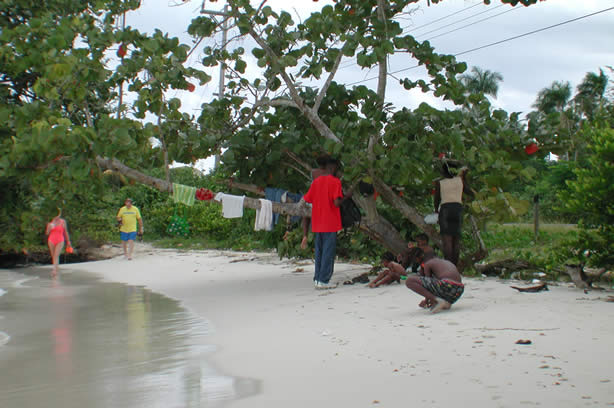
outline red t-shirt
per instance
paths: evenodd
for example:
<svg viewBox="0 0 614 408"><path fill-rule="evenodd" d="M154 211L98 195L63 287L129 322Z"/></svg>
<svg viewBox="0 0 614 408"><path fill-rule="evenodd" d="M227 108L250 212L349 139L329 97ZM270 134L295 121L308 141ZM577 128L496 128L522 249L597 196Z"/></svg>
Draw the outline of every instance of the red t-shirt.
<svg viewBox="0 0 614 408"><path fill-rule="evenodd" d="M308 191L304 197L305 202L312 203L312 219L311 223L313 232L336 232L342 229L340 210L334 205L334 200L343 196L341 181L337 177L330 175L325 175L317 178L313 181Z"/></svg>

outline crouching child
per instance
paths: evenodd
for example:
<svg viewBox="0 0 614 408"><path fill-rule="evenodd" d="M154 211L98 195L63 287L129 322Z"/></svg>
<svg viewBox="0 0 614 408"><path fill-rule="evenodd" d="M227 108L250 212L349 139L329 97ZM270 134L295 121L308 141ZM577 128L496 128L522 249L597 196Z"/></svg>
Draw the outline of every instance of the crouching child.
<svg viewBox="0 0 614 408"><path fill-rule="evenodd" d="M438 258L433 258L423 263L424 252L419 248L413 248L412 253L412 257L416 260L413 262L421 263L421 267L418 273L407 277L406 286L413 291L425 297L418 305L423 308L429 308L432 313L437 313L448 308L460 298L464 291L464 287L461 276L457 268L452 262Z"/></svg>
<svg viewBox="0 0 614 408"><path fill-rule="evenodd" d="M394 261L394 255L389 252L385 252L382 257L382 264L385 269L381 272L378 275L373 281L368 284L369 288L374 288L384 284L389 284L393 282L400 282L402 276L406 276L405 268L400 264Z"/></svg>

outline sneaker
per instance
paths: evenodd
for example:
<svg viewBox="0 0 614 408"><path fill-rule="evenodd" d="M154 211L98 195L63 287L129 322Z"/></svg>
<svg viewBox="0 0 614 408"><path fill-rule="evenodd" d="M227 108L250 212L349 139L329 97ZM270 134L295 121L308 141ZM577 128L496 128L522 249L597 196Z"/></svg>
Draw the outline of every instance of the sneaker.
<svg viewBox="0 0 614 408"><path fill-rule="evenodd" d="M335 284L321 282L317 282L316 287L316 289L324 290L327 289L333 289L337 287L337 285Z"/></svg>
<svg viewBox="0 0 614 408"><path fill-rule="evenodd" d="M314 286L317 290L321 284L322 283L316 280L314 280Z"/></svg>
<svg viewBox="0 0 614 408"><path fill-rule="evenodd" d="M451 305L452 304L440 298L436 298L437 303L433 306L430 309L433 314L438 313L443 310L450 309Z"/></svg>

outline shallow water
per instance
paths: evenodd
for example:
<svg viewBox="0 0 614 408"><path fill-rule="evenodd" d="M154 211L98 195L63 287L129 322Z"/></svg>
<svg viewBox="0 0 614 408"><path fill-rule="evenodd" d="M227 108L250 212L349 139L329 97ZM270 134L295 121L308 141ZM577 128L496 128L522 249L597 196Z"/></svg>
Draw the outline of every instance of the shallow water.
<svg viewBox="0 0 614 408"><path fill-rule="evenodd" d="M233 400L258 393L261 384L254 380L226 376L217 372L206 360L215 349L205 341L211 327L206 322L182 309L176 301L139 287L101 281L83 273L63 273L60 278L50 279L48 268L31 268L20 272L0 270L0 407L98 408L219 407Z"/></svg>

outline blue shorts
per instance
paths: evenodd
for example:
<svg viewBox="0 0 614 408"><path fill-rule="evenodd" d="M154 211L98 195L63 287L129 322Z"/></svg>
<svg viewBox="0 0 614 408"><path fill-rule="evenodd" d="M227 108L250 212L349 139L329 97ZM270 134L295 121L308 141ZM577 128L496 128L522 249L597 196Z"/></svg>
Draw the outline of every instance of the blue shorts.
<svg viewBox="0 0 614 408"><path fill-rule="evenodd" d="M135 240L137 236L137 232L135 231L133 232L120 232L120 237L122 241L124 241Z"/></svg>

